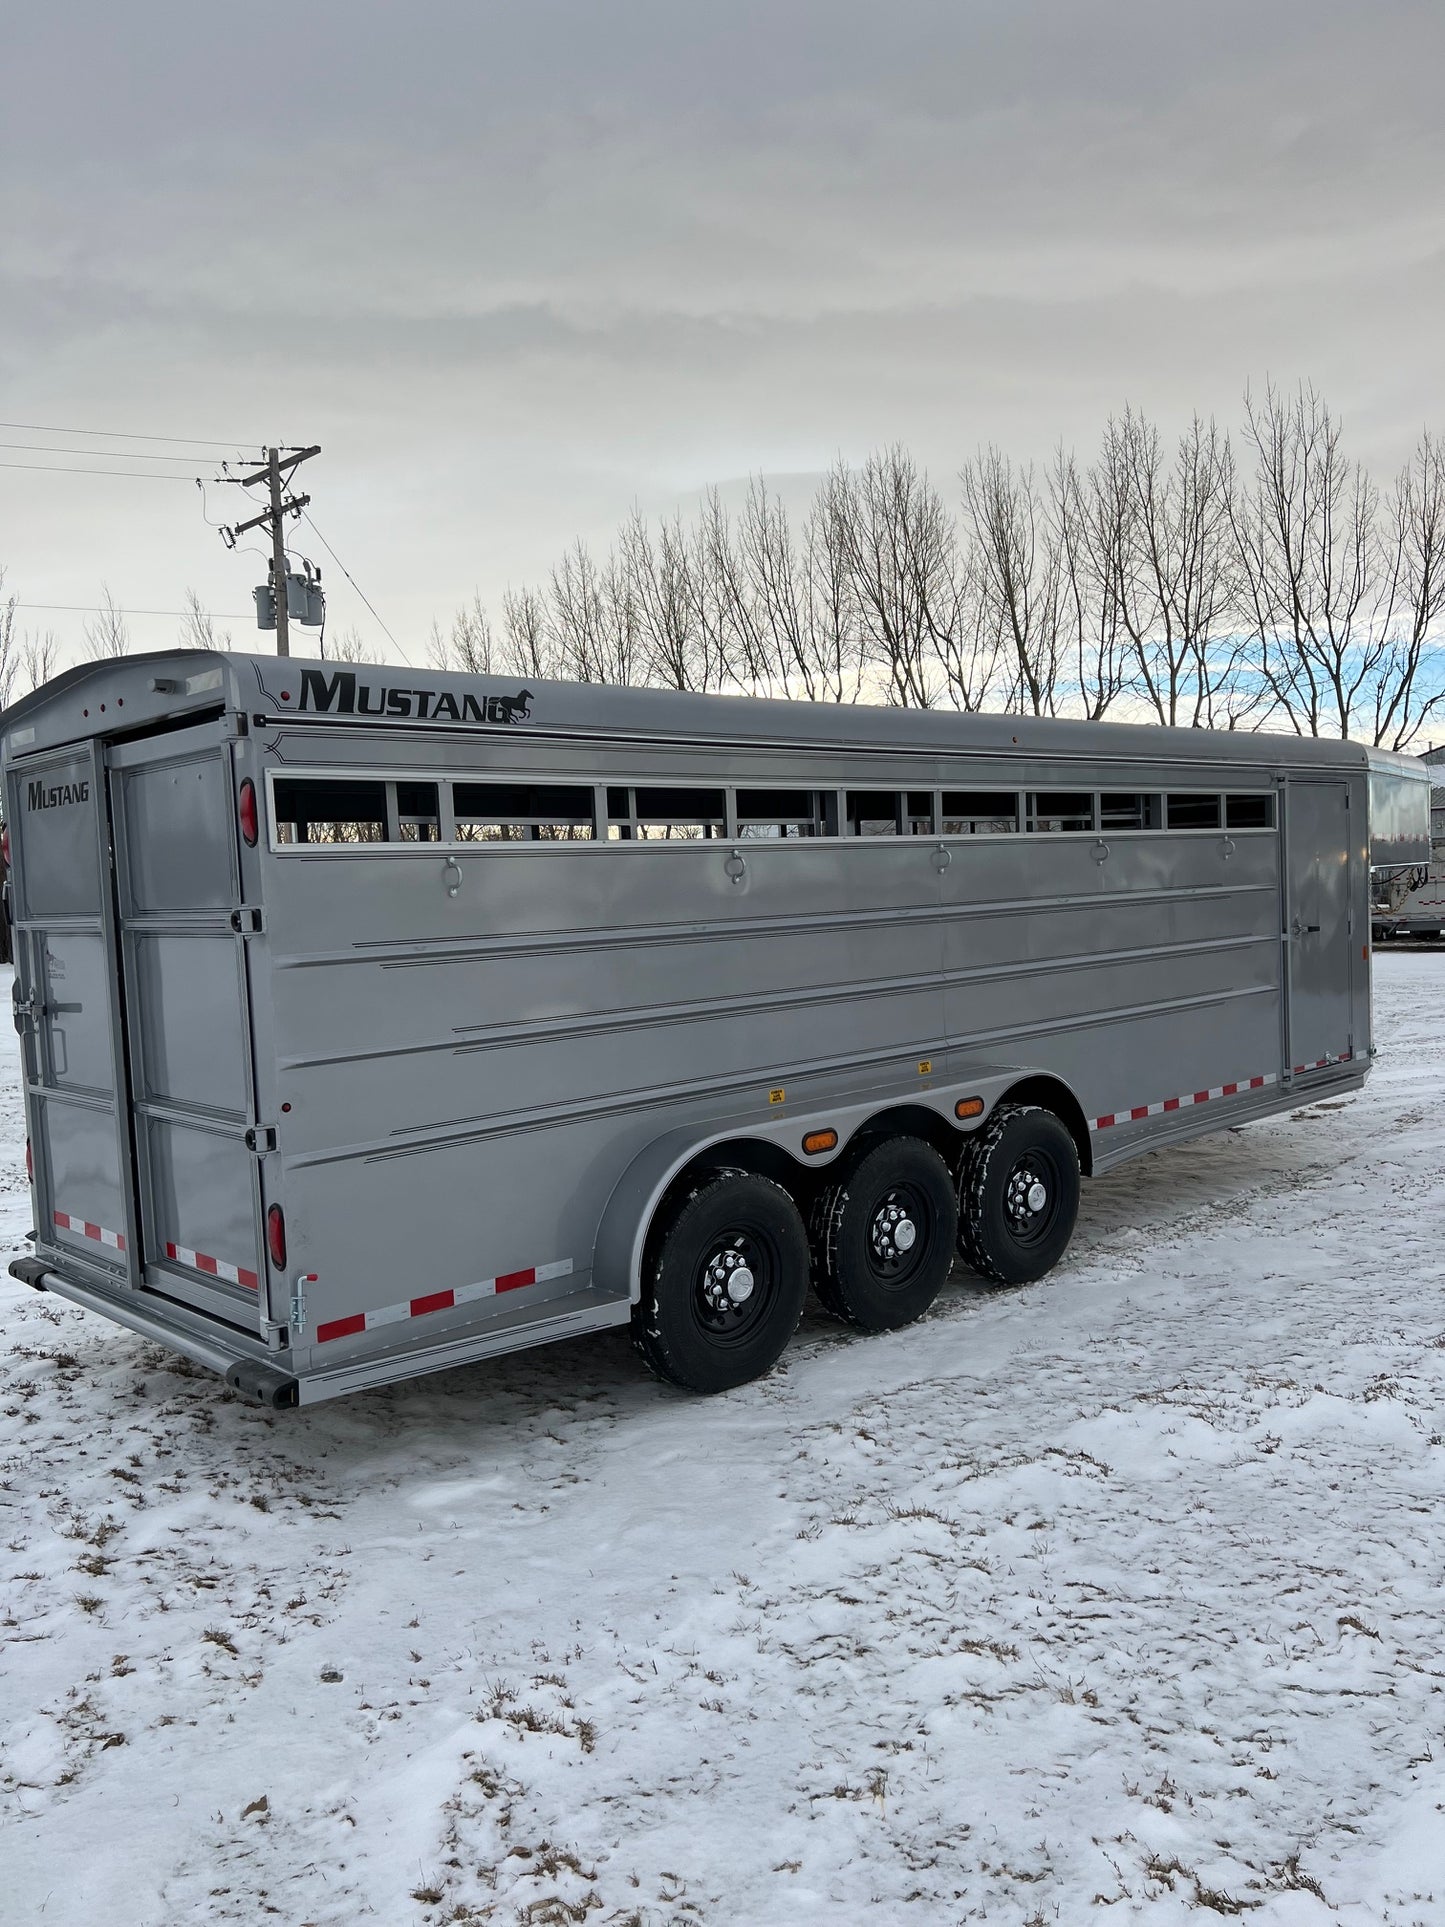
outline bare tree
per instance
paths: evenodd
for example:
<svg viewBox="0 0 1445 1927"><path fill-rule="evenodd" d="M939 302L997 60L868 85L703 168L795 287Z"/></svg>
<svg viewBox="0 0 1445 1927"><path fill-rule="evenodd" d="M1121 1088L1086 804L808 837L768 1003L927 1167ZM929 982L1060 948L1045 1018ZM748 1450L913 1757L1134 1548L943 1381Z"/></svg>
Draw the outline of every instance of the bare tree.
<svg viewBox="0 0 1445 1927"><path fill-rule="evenodd" d="M94 615L86 620L83 631L86 653L90 660L99 661L122 657L129 653L131 644L128 627L122 610L116 603L108 585L102 585L102 605Z"/></svg>
<svg viewBox="0 0 1445 1927"><path fill-rule="evenodd" d="M380 662L380 656L368 646L358 629L351 627L333 638L328 646L329 659L333 661L354 664L375 664Z"/></svg>
<svg viewBox="0 0 1445 1927"><path fill-rule="evenodd" d="M1074 455L1059 447L1048 477L1050 520L1060 573L1060 635L1067 631L1072 658L1072 682L1080 708L1086 719L1101 719L1121 693L1125 680L1125 637L1121 613L1120 578L1127 508L1112 467L1105 462L1080 475ZM999 636L1000 620L995 614L992 631Z"/></svg>
<svg viewBox="0 0 1445 1927"><path fill-rule="evenodd" d="M803 688L810 699L841 703L856 702L861 694L866 658L861 613L849 570L847 529L836 501L836 482L826 483L811 508L803 528L803 565L806 572L806 626L805 651L808 665Z"/></svg>
<svg viewBox="0 0 1445 1927"><path fill-rule="evenodd" d="M0 563L0 708L7 706L19 692L17 682L22 679L22 640L16 633L16 620L19 600L14 593L5 594L6 567Z"/></svg>
<svg viewBox="0 0 1445 1927"><path fill-rule="evenodd" d="M1270 385L1261 404L1246 396L1247 434L1256 459L1253 486L1236 502L1235 531L1246 584L1250 624L1258 649L1258 669L1273 700L1299 734L1351 734L1381 667L1397 584L1379 536L1377 490L1366 472L1343 453L1340 425L1311 385L1302 384L1289 400Z"/></svg>
<svg viewBox="0 0 1445 1927"><path fill-rule="evenodd" d="M1140 413L1127 407L1122 418L1108 421L1099 463L1091 473L1097 525L1109 528L1119 623L1127 639L1131 686L1163 725L1234 727L1261 705L1262 680L1249 675L1238 622L1238 554L1234 533L1234 457L1229 439L1213 422L1194 417L1168 461L1157 428Z"/></svg>
<svg viewBox="0 0 1445 1927"><path fill-rule="evenodd" d="M1229 434L1196 417L1170 450L1156 427L1132 407L1108 422L1098 457L1085 469L1061 446L1041 480L990 445L961 471L963 514L956 522L910 455L895 445L855 469L839 461L799 521L760 476L734 511L711 489L686 525L680 513L651 526L634 507L605 562L575 542L540 587L507 591L496 634L478 598L431 638L434 662L487 673L777 695L849 703L867 692L899 704L977 709L992 701L1041 716L1070 711L1098 720L1130 698L1168 726L1259 727L1279 718L1301 733L1369 731L1376 741L1405 746L1445 704L1445 447L1426 433L1384 504L1366 472L1342 454L1338 424L1310 387L1287 399L1271 387L1260 406L1246 398L1252 475L1241 487Z"/></svg>
<svg viewBox="0 0 1445 1927"><path fill-rule="evenodd" d="M232 641L230 632L226 631L218 638L213 617L203 604L196 590L190 586L185 592L186 611L178 635L178 642L180 647L210 650L229 649ZM125 653L107 650L106 654Z"/></svg>
<svg viewBox="0 0 1445 1927"><path fill-rule="evenodd" d="M961 479L977 580L988 630L996 631L1009 660L1010 704L1036 715L1052 715L1059 711L1065 611L1062 554L1036 486L1032 468L1018 468L992 444L962 471Z"/></svg>
<svg viewBox="0 0 1445 1927"><path fill-rule="evenodd" d="M503 597L502 610L503 632L496 668L531 681L560 678L567 673L558 658L548 626L546 609L541 597L532 589L508 590Z"/></svg>
<svg viewBox="0 0 1445 1927"><path fill-rule="evenodd" d="M781 697L811 694L811 666L807 644L806 579L795 545L785 505L760 476L751 480L738 521L737 546L740 564L739 577L752 618L749 626L753 644L752 676L764 693Z"/></svg>
<svg viewBox="0 0 1445 1927"><path fill-rule="evenodd" d="M692 550L678 514L660 524L655 541L639 510L635 506L620 536L618 560L628 584L639 635L645 679L678 690L708 690L722 681L722 665L710 647L700 616L696 586L692 579Z"/></svg>
<svg viewBox="0 0 1445 1927"><path fill-rule="evenodd" d="M1400 751L1415 741L1426 722L1445 708L1445 639L1440 630L1445 610L1445 446L1427 431L1423 433L1410 460L1397 478L1386 507L1388 535L1397 590L1394 618L1378 668L1374 696L1374 741Z"/></svg>
<svg viewBox="0 0 1445 1927"><path fill-rule="evenodd" d="M694 618L705 659L716 664L720 680L751 694L768 695L768 652L746 559L718 490L712 489L703 497L691 541L689 580Z"/></svg>
<svg viewBox="0 0 1445 1927"><path fill-rule="evenodd" d="M644 667L636 612L625 572L614 555L601 570L584 543L578 540L551 572L546 599L546 625L561 673L577 681L627 685L638 680Z"/></svg>
<svg viewBox="0 0 1445 1927"><path fill-rule="evenodd" d="M52 630L32 632L27 631L22 634L18 652L19 667L16 693L26 690L34 690L50 680L57 672L59 660L58 643Z"/></svg>
<svg viewBox="0 0 1445 1927"><path fill-rule="evenodd" d="M961 576L955 527L939 495L905 450L896 445L873 456L857 471L840 464L830 480L829 496L858 609L865 654L882 679L889 701L904 706L931 707L943 694L942 656L957 636L961 619Z"/></svg>
<svg viewBox="0 0 1445 1927"><path fill-rule="evenodd" d="M449 633L444 634L437 622L433 621L429 641L429 658L438 670L453 670L475 675L491 674L494 666L495 644L491 623L479 594L474 592L472 602L455 613Z"/></svg>

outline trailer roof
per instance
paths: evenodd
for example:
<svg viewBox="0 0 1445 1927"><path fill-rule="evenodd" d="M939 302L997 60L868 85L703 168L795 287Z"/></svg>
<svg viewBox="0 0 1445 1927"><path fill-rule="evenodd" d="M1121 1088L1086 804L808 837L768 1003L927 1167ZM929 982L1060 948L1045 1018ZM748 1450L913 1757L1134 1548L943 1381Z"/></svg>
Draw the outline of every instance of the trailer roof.
<svg viewBox="0 0 1445 1927"><path fill-rule="evenodd" d="M323 726L339 719L392 731L424 728L465 735L518 731L575 737L871 750L963 751L1253 764L1281 767L1379 768L1429 781L1429 771L1419 760L1346 740L1300 737L1277 732L1210 731L1141 724L791 701L462 674L437 670L195 650L169 650L86 664L67 670L3 712L5 758L96 736L108 736L220 706Z"/></svg>

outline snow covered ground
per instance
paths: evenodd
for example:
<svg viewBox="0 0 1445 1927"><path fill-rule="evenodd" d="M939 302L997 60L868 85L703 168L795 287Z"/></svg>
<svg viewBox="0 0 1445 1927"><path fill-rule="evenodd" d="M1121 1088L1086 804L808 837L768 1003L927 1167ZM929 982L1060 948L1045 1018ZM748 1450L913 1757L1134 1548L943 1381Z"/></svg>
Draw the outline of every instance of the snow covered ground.
<svg viewBox="0 0 1445 1927"><path fill-rule="evenodd" d="M0 1917L11 1923L536 1923L1169 1922L1243 1913L1268 1924L1445 1922L1445 955L1381 958L1376 979L1381 1059L1366 1093L1146 1160L1091 1189L1074 1254L1044 1285L993 1295L960 1277L924 1324L886 1339L858 1339L812 1315L773 1378L718 1401L698 1403L649 1382L619 1334L284 1415L239 1404L217 1380L61 1302L0 1286ZM14 1057L6 1027L0 1096L0 1244L15 1246L29 1221Z"/></svg>

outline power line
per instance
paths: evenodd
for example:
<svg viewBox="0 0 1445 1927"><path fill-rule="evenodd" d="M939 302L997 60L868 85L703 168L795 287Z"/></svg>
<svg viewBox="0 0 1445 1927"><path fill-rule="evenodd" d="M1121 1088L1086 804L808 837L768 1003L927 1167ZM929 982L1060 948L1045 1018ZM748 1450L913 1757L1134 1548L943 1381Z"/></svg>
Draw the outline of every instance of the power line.
<svg viewBox="0 0 1445 1927"><path fill-rule="evenodd" d="M135 479L160 480L191 484L195 478L189 475L169 474L159 474L154 472L110 470L62 465L23 464L12 462L0 462L0 468L45 473L88 474Z"/></svg>
<svg viewBox="0 0 1445 1927"><path fill-rule="evenodd" d="M408 666L415 666L404 648L394 636L336 553L304 508L301 515L346 578L394 647L399 651Z"/></svg>
<svg viewBox="0 0 1445 1927"><path fill-rule="evenodd" d="M101 605L60 605L18 601L14 604L17 609L85 613L105 613ZM120 613L124 615L154 616L183 618L193 614L193 610L149 609L118 605ZM254 609L243 614L232 612L202 611L212 619L240 621L254 618Z"/></svg>
<svg viewBox="0 0 1445 1927"><path fill-rule="evenodd" d="M0 441L0 448L33 452L60 453L90 457L96 459L142 459L151 462L168 462L174 464L194 461L195 457L151 454L139 451L110 451L80 447L68 447L49 444L34 444Z"/></svg>
<svg viewBox="0 0 1445 1927"><path fill-rule="evenodd" d="M95 438L136 440L201 447L238 449L257 445L254 438L245 437L226 440L209 440L150 434L139 434L79 427L70 427L9 421L0 421L0 430L72 434Z"/></svg>

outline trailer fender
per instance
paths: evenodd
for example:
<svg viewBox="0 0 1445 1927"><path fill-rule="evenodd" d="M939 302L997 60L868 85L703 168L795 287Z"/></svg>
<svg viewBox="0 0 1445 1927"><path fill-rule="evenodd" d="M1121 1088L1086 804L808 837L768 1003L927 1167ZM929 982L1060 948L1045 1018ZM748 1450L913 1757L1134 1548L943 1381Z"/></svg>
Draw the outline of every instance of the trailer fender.
<svg viewBox="0 0 1445 1927"><path fill-rule="evenodd" d="M640 1297L644 1246L656 1209L685 1168L716 1150L726 1163L726 1146L745 1142L778 1152L801 1173L820 1171L845 1155L852 1140L876 1121L900 1110L900 1095L894 1087L801 1108L771 1108L732 1115L701 1134L696 1127L681 1127L658 1138L637 1155L612 1192L602 1216L593 1253L593 1285L636 1303ZM906 1105L927 1109L961 1137L982 1125L998 1102L1021 1087L1036 1088L1040 1075L1034 1067L990 1064L961 1075L954 1069L947 1079L910 1093ZM803 1153L803 1138L819 1130L837 1131L837 1143L831 1150L812 1157ZM1070 1106L1081 1125L1084 1114L1076 1096L1058 1078L1049 1079L1059 1085L1060 1102L1048 1106L1060 1111ZM962 1122L955 1115L956 1103L982 1098L983 1110ZM1073 1132L1074 1120L1063 1117Z"/></svg>

